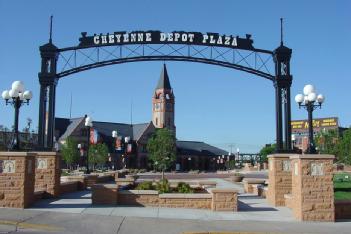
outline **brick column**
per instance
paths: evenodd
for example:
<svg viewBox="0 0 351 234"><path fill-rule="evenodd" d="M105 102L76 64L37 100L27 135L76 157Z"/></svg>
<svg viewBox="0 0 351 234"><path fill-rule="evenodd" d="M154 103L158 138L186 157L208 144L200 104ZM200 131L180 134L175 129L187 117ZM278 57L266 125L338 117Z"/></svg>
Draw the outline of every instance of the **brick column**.
<svg viewBox="0 0 351 234"><path fill-rule="evenodd" d="M268 167L269 173L269 180L267 198L268 202L275 206L285 206L285 201L284 194L290 194L292 187L292 182L289 156L292 154L273 154L268 156L269 168Z"/></svg>
<svg viewBox="0 0 351 234"><path fill-rule="evenodd" d="M34 200L34 192L35 170L34 168L35 164L35 154L31 153L23 152L0 152L0 207L4 207L25 208L30 206Z"/></svg>
<svg viewBox="0 0 351 234"><path fill-rule="evenodd" d="M60 190L60 181L61 171L60 162L61 158L58 152L36 152L35 174L36 172L35 179L35 191L46 191L47 195L55 197L59 196Z"/></svg>
<svg viewBox="0 0 351 234"><path fill-rule="evenodd" d="M290 157L292 168L292 196L293 202L292 207L295 218L302 221L335 221L334 204L333 175L333 163L334 155L306 154L303 155L294 155Z"/></svg>

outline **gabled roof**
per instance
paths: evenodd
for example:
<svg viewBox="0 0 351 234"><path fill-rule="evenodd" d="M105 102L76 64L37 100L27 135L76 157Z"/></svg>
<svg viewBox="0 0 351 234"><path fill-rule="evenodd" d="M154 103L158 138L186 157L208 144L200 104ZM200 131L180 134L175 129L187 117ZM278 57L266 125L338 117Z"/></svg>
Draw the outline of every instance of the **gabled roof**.
<svg viewBox="0 0 351 234"><path fill-rule="evenodd" d="M116 130L119 136L125 137L128 136L133 140L137 141L142 135L147 128L151 123L145 123L137 124L129 125L131 124L117 123L107 122L93 121L93 127L99 134L109 138L112 134L112 131ZM73 132L79 125L84 120L84 116L80 118L71 119L61 118L55 118L55 126L57 130L61 133L60 140L63 140L70 136Z"/></svg>
<svg viewBox="0 0 351 234"><path fill-rule="evenodd" d="M101 122L97 121L93 121L93 129L97 131L100 134L102 134L109 137L110 136L112 135L112 131L117 131L119 136L124 136L122 137L129 136L133 139L133 132L132 125L128 124L121 123Z"/></svg>
<svg viewBox="0 0 351 234"><path fill-rule="evenodd" d="M84 117L80 117L80 118L67 119L61 118L55 118L55 128L58 129L59 129L60 132L64 132L63 133L59 138L59 140L64 140L71 135L74 131L84 119ZM69 121L69 124L65 126L64 123L68 123L66 122ZM61 126L57 126L58 123L62 123L62 125ZM60 129L57 127L62 127L62 129Z"/></svg>
<svg viewBox="0 0 351 234"><path fill-rule="evenodd" d="M164 63L161 73L160 78L157 85L156 90L159 89L172 89L170 83L167 71L166 65Z"/></svg>
<svg viewBox="0 0 351 234"><path fill-rule="evenodd" d="M179 152L182 154L196 155L203 156L211 156L228 155L228 152L218 148L210 145L203 142L193 141L181 141L177 140L176 144Z"/></svg>
<svg viewBox="0 0 351 234"><path fill-rule="evenodd" d="M152 122L148 123L136 124L133 125L133 139L137 141L138 141L143 134Z"/></svg>

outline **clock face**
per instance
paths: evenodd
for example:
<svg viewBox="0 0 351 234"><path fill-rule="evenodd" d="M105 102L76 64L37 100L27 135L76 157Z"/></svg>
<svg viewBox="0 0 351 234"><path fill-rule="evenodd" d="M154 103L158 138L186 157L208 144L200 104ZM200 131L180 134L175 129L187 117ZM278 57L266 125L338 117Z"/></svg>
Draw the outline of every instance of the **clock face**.
<svg viewBox="0 0 351 234"><path fill-rule="evenodd" d="M160 103L155 103L154 106L155 110L159 110L160 108Z"/></svg>

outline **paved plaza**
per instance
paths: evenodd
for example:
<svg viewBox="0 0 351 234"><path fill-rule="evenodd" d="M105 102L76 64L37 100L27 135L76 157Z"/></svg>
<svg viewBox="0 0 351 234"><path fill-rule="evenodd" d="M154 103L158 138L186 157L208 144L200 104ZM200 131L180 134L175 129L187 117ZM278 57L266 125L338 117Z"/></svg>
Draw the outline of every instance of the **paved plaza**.
<svg viewBox="0 0 351 234"><path fill-rule="evenodd" d="M266 199L244 193L241 185L232 183L220 178L213 178L217 183L217 187L224 188L235 188L240 192L239 199L239 212L214 212L209 210L153 207L99 206L91 204L91 191L83 191L66 194L57 199L45 199L38 202L28 210L0 208L0 233L9 233L13 232L28 233L123 233L175 233L192 232L227 231L251 233L349 233L351 222L327 223L318 223L298 222L293 218L291 210L285 207L273 207L266 203Z"/></svg>

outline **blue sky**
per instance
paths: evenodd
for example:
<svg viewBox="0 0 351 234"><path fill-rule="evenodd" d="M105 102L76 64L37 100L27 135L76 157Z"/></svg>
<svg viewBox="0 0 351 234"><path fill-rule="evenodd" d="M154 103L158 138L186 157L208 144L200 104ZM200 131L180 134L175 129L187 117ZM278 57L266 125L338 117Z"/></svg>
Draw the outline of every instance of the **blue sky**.
<svg viewBox="0 0 351 234"><path fill-rule="evenodd" d="M0 0L0 90L9 89L13 80L22 80L28 89L33 90L34 98L30 105L21 108L20 127L24 127L26 118L31 117L37 127L39 87L37 74L40 68L39 46L47 42L49 17L54 14L53 42L59 47L78 45L80 33L85 30L88 34L151 29L168 32L176 30L210 32L243 36L247 33L252 34L255 47L272 50L279 46L279 17L285 18L284 38L285 44L294 50L290 67L294 78L292 88L292 119L304 119L307 115L306 111L299 110L293 99L296 94L301 92L304 85L310 83L315 85L318 92L326 95L326 102L322 109L314 112L316 117L338 116L342 126L351 126L351 108L349 108L351 80L350 74L351 60L349 56L351 52L351 2L346 0L332 1L197 1L182 0L176 1L95 1L34 1ZM254 152L266 143L275 141L275 128L274 89L272 83L264 79L238 71L216 66L185 62L167 62L168 71L176 99L176 117L177 135L179 139L205 141L228 150L228 144L235 144L241 151ZM56 115L60 117L69 117L70 94L73 94L73 117L89 114L94 120L130 123L130 105L133 101L133 123L147 122L151 120L151 98L161 70L162 62L140 62L105 67L76 74L62 79L57 88L57 100ZM10 127L13 123L13 108L0 102L0 124Z"/></svg>

